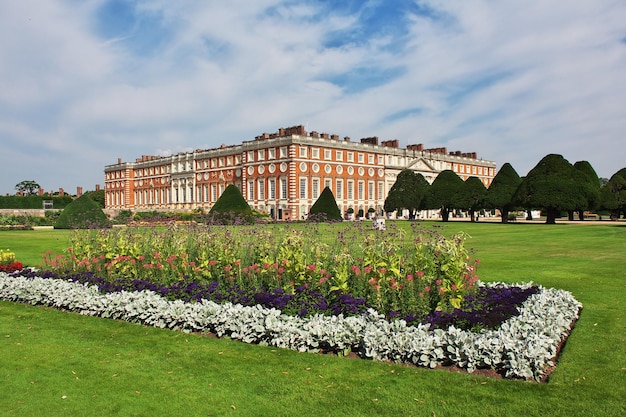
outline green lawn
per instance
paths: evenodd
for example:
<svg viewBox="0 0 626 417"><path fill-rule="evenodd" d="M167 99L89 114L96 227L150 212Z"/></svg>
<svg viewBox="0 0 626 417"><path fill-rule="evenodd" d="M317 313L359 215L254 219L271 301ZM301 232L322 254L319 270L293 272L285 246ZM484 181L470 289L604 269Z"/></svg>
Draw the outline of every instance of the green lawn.
<svg viewBox="0 0 626 417"><path fill-rule="evenodd" d="M294 352L175 332L0 301L0 380L3 388L0 397L0 416L95 416L110 415L133 416L177 415L198 416L240 415L245 416L523 416L614 416L626 414L626 321L624 303L626 292L626 226L607 223L589 225L479 224L453 222L444 226L451 233L462 229L472 236L467 246L475 248L475 256L481 260L479 274L482 280L515 282L530 281L571 291L585 308L548 383L488 379L474 375L368 361ZM44 231L27 232L0 232L0 248L13 250L24 264L36 264L46 250L60 251L67 246L68 232Z"/></svg>

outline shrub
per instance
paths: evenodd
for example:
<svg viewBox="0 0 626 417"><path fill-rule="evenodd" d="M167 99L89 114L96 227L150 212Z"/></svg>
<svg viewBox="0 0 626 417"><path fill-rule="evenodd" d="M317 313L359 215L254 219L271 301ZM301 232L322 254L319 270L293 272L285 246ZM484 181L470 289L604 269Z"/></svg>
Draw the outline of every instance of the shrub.
<svg viewBox="0 0 626 417"><path fill-rule="evenodd" d="M211 209L205 221L211 224L250 224L255 223L255 216L253 211L245 200L238 187L231 183L225 190Z"/></svg>
<svg viewBox="0 0 626 417"><path fill-rule="evenodd" d="M327 221L342 220L341 212L338 207L334 196L329 187L325 187L321 194L311 208L309 214L309 219L315 221Z"/></svg>
<svg viewBox="0 0 626 417"><path fill-rule="evenodd" d="M99 228L109 228L111 224L106 215L96 202L95 202L85 194L75 200L64 209L54 225L55 229L76 229Z"/></svg>

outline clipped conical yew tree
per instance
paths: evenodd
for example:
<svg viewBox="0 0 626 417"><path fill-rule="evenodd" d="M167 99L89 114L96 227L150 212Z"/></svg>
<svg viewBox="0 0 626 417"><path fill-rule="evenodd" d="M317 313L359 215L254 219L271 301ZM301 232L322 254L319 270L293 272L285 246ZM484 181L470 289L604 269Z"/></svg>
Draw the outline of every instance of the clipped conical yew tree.
<svg viewBox="0 0 626 417"><path fill-rule="evenodd" d="M333 193L329 187L325 187L321 194L309 211L309 215L308 219L312 221L341 221L342 217L341 212L338 207Z"/></svg>
<svg viewBox="0 0 626 417"><path fill-rule="evenodd" d="M212 207L208 215L210 222L222 224L251 223L255 223L255 217L253 211L245 200L238 187L231 183L225 190Z"/></svg>
<svg viewBox="0 0 626 417"><path fill-rule="evenodd" d="M61 213L54 226L55 229L82 229L105 228L111 227L111 222L97 203L86 194L84 194L69 204Z"/></svg>

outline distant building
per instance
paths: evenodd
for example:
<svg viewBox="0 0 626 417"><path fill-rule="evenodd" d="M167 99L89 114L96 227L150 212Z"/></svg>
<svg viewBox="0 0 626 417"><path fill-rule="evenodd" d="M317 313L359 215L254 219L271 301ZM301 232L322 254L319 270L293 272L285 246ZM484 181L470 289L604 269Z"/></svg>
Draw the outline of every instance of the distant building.
<svg viewBox="0 0 626 417"><path fill-rule="evenodd" d="M236 184L252 208L269 214L279 220L304 218L325 187L331 188L341 211L345 213L351 207L356 214L360 209L365 213L372 207L376 213L382 214L385 199L399 172L407 168L421 174L431 183L442 170L453 170L463 179L473 176L479 177L488 188L496 172L496 162L478 159L476 153L447 152L446 148L424 149L422 144L410 145L405 149L400 148L397 140L379 141L377 137L364 138L357 142L326 133L306 132L303 126L294 126L258 136L253 140L230 146L223 145L219 148L184 152L165 157L145 155L133 162L121 162L105 166L105 205L108 210L161 211L187 211L199 208L209 210L229 184Z"/></svg>

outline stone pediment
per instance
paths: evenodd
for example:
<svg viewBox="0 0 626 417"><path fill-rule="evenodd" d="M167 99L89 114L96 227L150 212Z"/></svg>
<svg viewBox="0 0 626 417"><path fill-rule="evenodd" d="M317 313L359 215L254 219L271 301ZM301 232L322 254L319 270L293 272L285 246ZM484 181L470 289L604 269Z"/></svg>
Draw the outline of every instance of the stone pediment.
<svg viewBox="0 0 626 417"><path fill-rule="evenodd" d="M431 172L435 171L435 170L434 166L430 164L427 160L421 157L417 158L416 158L409 162L407 168L417 172Z"/></svg>

